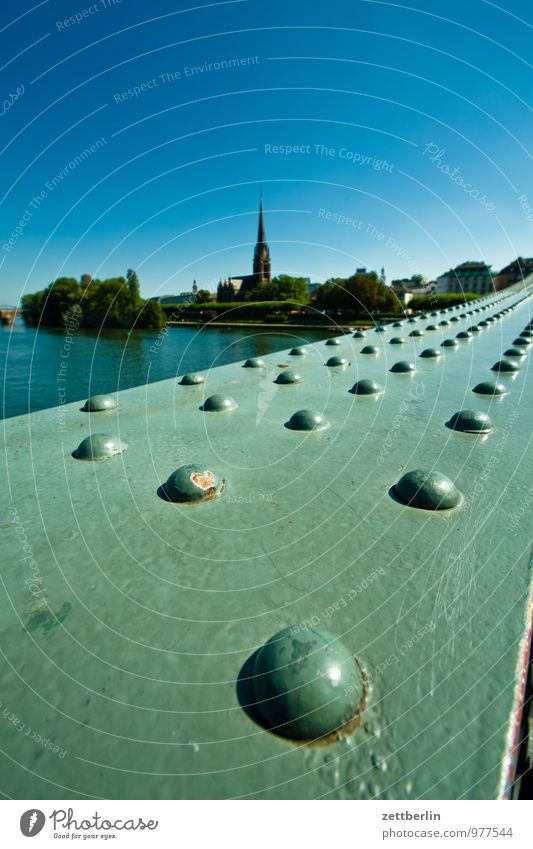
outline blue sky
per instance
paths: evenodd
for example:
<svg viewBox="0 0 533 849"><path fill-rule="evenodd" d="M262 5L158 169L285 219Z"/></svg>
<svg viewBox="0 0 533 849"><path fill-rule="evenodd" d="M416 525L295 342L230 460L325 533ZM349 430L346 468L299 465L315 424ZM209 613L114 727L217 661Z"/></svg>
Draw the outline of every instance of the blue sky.
<svg viewBox="0 0 533 849"><path fill-rule="evenodd" d="M16 303L23 291L35 291L61 275L115 276L136 267L144 296L189 290L193 279L212 291L221 275L250 273L259 193L262 186L274 273L287 272L320 280L350 274L358 266L386 270L388 280L418 272L433 277L465 259L483 259L498 269L518 255L533 256L533 188L530 147L532 128L531 8L526 0L447 2L413 0L413 5L359 0L331 0L327 3L271 0L216 3L125 0L19 1L3 6L0 39L2 62L0 303Z"/></svg>

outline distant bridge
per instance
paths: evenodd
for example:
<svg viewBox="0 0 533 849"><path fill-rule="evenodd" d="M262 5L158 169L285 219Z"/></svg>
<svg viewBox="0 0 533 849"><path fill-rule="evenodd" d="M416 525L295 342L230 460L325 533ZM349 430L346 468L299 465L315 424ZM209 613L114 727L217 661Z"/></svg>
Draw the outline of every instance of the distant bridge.
<svg viewBox="0 0 533 849"><path fill-rule="evenodd" d="M12 325L14 321L21 313L21 312L18 308L10 306L0 306L0 323L3 325Z"/></svg>

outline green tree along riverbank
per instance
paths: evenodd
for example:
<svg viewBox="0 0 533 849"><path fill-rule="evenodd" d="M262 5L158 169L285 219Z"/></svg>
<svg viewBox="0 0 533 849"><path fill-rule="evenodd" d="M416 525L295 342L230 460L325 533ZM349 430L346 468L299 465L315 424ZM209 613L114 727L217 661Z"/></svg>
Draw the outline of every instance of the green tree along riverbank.
<svg viewBox="0 0 533 849"><path fill-rule="evenodd" d="M68 325L70 316L75 315L79 326L86 328L138 328L159 329L164 326L166 319L165 314L157 302L144 300L140 295L140 288L137 274L130 269L125 277L119 277L102 280L94 279L89 275L83 275L80 280L65 277L57 279L46 288L33 294L23 296L21 305L23 317L26 323L33 326L60 327Z"/></svg>

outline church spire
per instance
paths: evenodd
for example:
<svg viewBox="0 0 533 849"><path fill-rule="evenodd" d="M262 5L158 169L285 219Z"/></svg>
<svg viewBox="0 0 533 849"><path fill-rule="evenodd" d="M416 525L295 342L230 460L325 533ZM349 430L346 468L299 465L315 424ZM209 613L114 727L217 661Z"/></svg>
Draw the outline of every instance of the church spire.
<svg viewBox="0 0 533 849"><path fill-rule="evenodd" d="M271 279L271 263L269 249L266 240L262 197L262 191L260 197L259 217L257 243L255 248L253 266L253 272L257 283Z"/></svg>

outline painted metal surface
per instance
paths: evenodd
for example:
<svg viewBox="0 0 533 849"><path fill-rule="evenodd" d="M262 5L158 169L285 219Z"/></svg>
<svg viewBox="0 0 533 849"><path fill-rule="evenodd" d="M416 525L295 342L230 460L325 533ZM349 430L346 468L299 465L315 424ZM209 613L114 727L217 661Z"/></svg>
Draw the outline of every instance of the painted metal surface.
<svg viewBox="0 0 533 849"><path fill-rule="evenodd" d="M339 337L338 353L352 364L347 368L324 368L331 346L309 345L298 361L299 382L277 381L287 369L289 351L264 357L265 368L243 368L242 362L204 372L205 382L169 380L118 393L116 409L87 413L77 404L4 421L5 457L2 487L2 590L0 691L1 785L20 798L495 798L506 793L521 693L531 582L531 411L533 380L528 356L517 361L518 372L490 371L514 341L530 322L531 300L517 287L494 299L492 308L462 317L459 323L407 338L402 351L416 372L394 374L393 325L371 336L379 356L361 356L362 338ZM354 659L367 691L357 726L319 744L296 742L267 730L254 713L254 659L273 633L292 626L329 631ZM449 479L461 494L460 505L446 510L420 509L401 502L393 490L407 472L433 470ZM71 454L90 433L113 434L127 450L102 462L79 462ZM163 498L165 481L184 486L172 474L190 465L187 487L216 487L216 495L192 504ZM493 428L487 433L462 432L446 425L460 411L488 414ZM451 334L519 302L516 308L450 348L441 344ZM214 413L200 410L211 396L235 401ZM328 429L285 426L295 420L328 421ZM497 382L506 388L501 394L473 388ZM420 357L429 344L443 352L439 358Z"/></svg>

